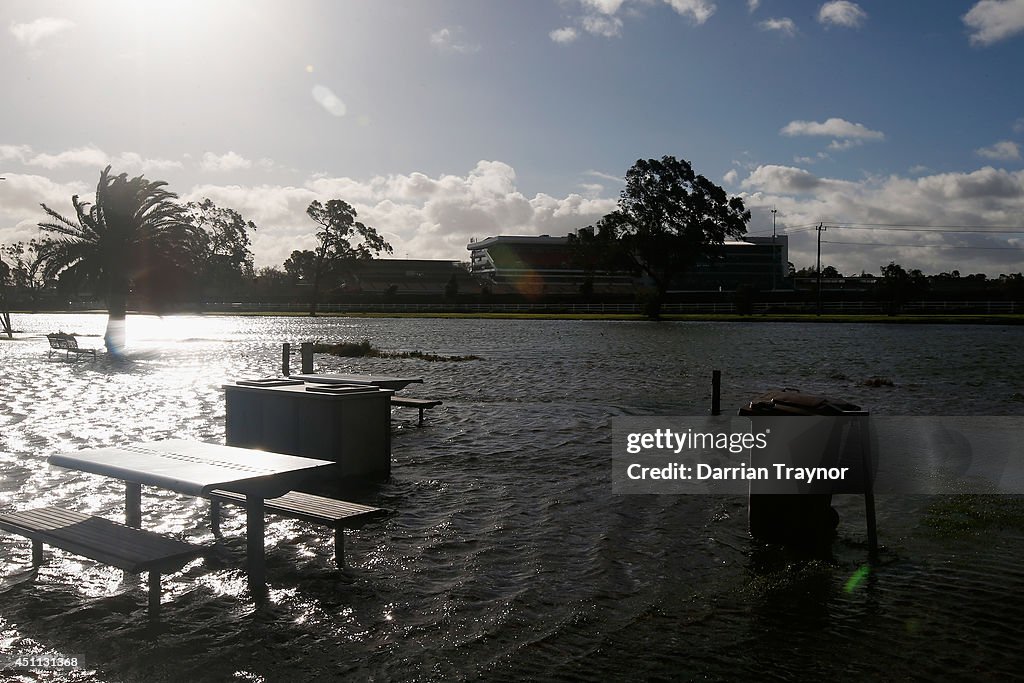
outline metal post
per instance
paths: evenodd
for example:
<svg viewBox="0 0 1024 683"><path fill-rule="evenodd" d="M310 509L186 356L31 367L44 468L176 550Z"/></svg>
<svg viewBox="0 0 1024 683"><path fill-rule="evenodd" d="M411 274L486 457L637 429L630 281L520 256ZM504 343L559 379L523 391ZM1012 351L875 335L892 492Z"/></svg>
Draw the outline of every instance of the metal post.
<svg viewBox="0 0 1024 683"><path fill-rule="evenodd" d="M161 587L161 576L159 572L150 570L148 580L148 615L151 620L155 620L159 618L160 609Z"/></svg>
<svg viewBox="0 0 1024 683"><path fill-rule="evenodd" d="M869 548L869 556L873 561L878 555L878 545L874 495L873 490L873 476L871 468L871 458L869 432L867 418L860 418L858 422L861 441L862 465L864 473L864 494L866 523Z"/></svg>
<svg viewBox="0 0 1024 683"><path fill-rule="evenodd" d="M314 346L312 342L303 342L301 345L301 356L302 370L303 374L309 374L313 372L313 348Z"/></svg>
<svg viewBox="0 0 1024 683"><path fill-rule="evenodd" d="M141 484L134 482L126 482L126 504L125 509L126 525L135 528L141 528Z"/></svg>
<svg viewBox="0 0 1024 683"><path fill-rule="evenodd" d="M290 377L290 369L289 365L290 361L290 343L284 343L282 350L282 376L286 377Z"/></svg>
<svg viewBox="0 0 1024 683"><path fill-rule="evenodd" d="M713 370L712 379L712 402L711 415L721 415L721 370Z"/></svg>
<svg viewBox="0 0 1024 683"><path fill-rule="evenodd" d="M256 601L262 601L266 594L266 579L264 549L265 524L264 515L264 501L261 496L250 494L246 498L246 509L247 525L246 529L248 578L250 590Z"/></svg>
<svg viewBox="0 0 1024 683"><path fill-rule="evenodd" d="M340 569L345 569L345 549L344 528L338 525L335 529L335 558L336 566Z"/></svg>

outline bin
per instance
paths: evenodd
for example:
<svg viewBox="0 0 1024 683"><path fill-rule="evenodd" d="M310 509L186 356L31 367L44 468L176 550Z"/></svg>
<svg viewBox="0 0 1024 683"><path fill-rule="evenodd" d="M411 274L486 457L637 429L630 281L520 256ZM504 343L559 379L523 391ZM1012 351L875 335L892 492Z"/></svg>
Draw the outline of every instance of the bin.
<svg viewBox="0 0 1024 683"><path fill-rule="evenodd" d="M839 521L838 515L831 505L832 492L795 494L777 493L758 493L759 483L752 481L749 488L748 521L751 535L761 540L796 545L815 545L831 537ZM817 416L852 417L867 416L868 412L856 405L822 396L786 391L772 392L756 398L738 411L738 415L751 417L754 424L759 417L802 416ZM848 425L836 420L824 426L831 431L822 440L823 447L815 462L800 465L831 467L841 462L855 466L858 476L864 475L855 458L844 457L844 452L852 450L850 439L843 438L851 432L843 430ZM757 463L757 455L751 455L751 466L769 463Z"/></svg>
<svg viewBox="0 0 1024 683"><path fill-rule="evenodd" d="M242 381L224 385L226 410L226 444L338 462L337 476L376 479L389 477L391 461L390 425L390 397L395 392L370 386L325 386L294 380L266 381Z"/></svg>

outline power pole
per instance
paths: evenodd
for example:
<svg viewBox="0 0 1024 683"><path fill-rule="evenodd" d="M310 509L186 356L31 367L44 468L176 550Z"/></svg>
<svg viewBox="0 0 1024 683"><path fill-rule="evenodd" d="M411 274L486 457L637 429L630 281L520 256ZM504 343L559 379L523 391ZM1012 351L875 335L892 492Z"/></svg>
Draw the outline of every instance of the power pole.
<svg viewBox="0 0 1024 683"><path fill-rule="evenodd" d="M828 229L820 223L816 228L817 232L817 315L820 316L822 312L822 298L821 287L822 283L821 266L821 232Z"/></svg>
<svg viewBox="0 0 1024 683"><path fill-rule="evenodd" d="M776 286L776 270L777 266L776 261L776 218L777 210L774 206L771 210L773 217L773 229L771 253L771 265L772 279L771 290L774 291Z"/></svg>

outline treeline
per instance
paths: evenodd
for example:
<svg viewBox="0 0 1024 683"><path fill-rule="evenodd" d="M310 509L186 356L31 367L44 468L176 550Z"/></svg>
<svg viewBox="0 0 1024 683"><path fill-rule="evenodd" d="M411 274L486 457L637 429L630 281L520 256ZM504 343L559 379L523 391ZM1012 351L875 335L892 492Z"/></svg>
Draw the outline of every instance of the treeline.
<svg viewBox="0 0 1024 683"><path fill-rule="evenodd" d="M112 174L110 165L101 171L93 203L72 196L74 215L66 216L42 204L41 238L4 246L0 258L0 323L10 337L10 308L40 309L46 299L68 302L80 296L102 301L109 315L105 340L108 350L119 351L123 346L125 320L130 298L133 308L160 312L180 307L185 303L258 292L263 288L280 288L306 277L310 315L315 315L319 293L344 266L392 251L391 246L372 228L356 220L356 210L342 200L313 201L305 212L314 223L316 247L308 252L294 252L282 271L275 268L254 271L250 235L259 228L232 209L217 206L211 201L181 203L163 182Z"/></svg>

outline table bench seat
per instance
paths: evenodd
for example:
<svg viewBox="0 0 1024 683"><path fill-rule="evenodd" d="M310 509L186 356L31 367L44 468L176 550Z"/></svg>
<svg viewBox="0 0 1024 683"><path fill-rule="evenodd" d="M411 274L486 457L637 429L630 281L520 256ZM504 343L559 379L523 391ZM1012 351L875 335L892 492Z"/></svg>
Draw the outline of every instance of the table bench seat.
<svg viewBox="0 0 1024 683"><path fill-rule="evenodd" d="M344 529L352 529L359 528L369 522L388 516L391 512L388 510L296 491L292 491L280 497L264 500L264 510L273 513L311 523L330 527L335 530L335 561L339 567L344 567ZM219 534L221 502L245 506L246 495L224 490L214 490L209 493L211 504L211 523L215 532Z"/></svg>
<svg viewBox="0 0 1024 683"><path fill-rule="evenodd" d="M430 409L444 403L440 400L435 400L404 397L391 397L391 405L398 407L410 407L419 409L419 424L422 424L424 411L426 409Z"/></svg>
<svg viewBox="0 0 1024 683"><path fill-rule="evenodd" d="M43 507L29 510L0 515L0 529L31 539L33 544L33 566L42 565L42 545L49 545L133 573L149 571L149 611L153 618L158 613L160 601L160 573L173 571L206 552L205 548L155 533L134 528L105 519L55 507Z"/></svg>

